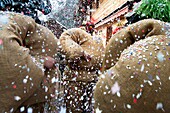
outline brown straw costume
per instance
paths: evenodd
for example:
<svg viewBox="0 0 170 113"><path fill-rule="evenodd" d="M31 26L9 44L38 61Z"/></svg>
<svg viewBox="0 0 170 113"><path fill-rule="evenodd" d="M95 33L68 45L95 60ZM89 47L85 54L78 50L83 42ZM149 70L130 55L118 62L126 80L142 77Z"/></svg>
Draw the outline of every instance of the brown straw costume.
<svg viewBox="0 0 170 113"><path fill-rule="evenodd" d="M162 22L157 20L151 19L146 19L133 24L121 30L112 37L109 42L106 48L104 61L103 66L103 70L104 74L100 76L100 78L96 85L96 88L94 92L95 106L96 112L107 113L170 113L170 96L169 98L170 90L170 86L169 88L170 80L169 74L170 72L170 24Z"/></svg>
<svg viewBox="0 0 170 113"><path fill-rule="evenodd" d="M95 84L98 76L97 72L100 68L102 60L102 54L104 50L103 45L101 40L96 40L89 34L85 31L79 28L74 28L67 30L61 34L60 41L62 47L62 51L66 56L67 62L67 66L64 73L65 89L65 97L66 103L67 113L73 112L74 113L80 113L85 112L90 113L92 110L92 105L91 101L93 94L93 87ZM91 59L86 59L84 55L86 54L90 55Z"/></svg>
<svg viewBox="0 0 170 113"><path fill-rule="evenodd" d="M49 69L44 70L43 59L46 56L55 57L55 54L58 48L57 41L56 37L52 34L50 30L38 24L36 24L34 20L30 17L15 13L0 12L0 66L1 64L0 73L0 112L20 112L20 107L26 107L25 108L31 107L34 113L37 113L38 111L43 112L44 107L43 106L44 103L51 99L52 96L54 96L55 84L56 84L53 80L57 77L56 68Z"/></svg>

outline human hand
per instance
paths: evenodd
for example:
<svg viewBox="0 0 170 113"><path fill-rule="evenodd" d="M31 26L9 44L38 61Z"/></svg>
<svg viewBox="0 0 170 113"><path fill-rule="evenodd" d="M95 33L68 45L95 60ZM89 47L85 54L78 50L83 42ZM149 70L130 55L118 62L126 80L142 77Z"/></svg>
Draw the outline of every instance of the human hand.
<svg viewBox="0 0 170 113"><path fill-rule="evenodd" d="M56 62L55 59L49 56L45 57L44 58L45 62L44 60L44 66L49 69L53 67Z"/></svg>

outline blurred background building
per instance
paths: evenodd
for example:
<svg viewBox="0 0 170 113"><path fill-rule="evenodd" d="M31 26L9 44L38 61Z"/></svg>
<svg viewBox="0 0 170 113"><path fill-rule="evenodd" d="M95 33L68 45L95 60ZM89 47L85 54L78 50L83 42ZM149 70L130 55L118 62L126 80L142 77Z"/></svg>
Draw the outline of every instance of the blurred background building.
<svg viewBox="0 0 170 113"><path fill-rule="evenodd" d="M68 29L69 28L84 26L88 26L90 27L86 29L88 30L86 31L93 32L93 34L102 36L106 41L110 39L110 37L120 29L125 26L125 25L130 19L132 15L134 6L139 2L141 1L139 0L51 0L53 6L52 9L53 9L51 14L50 17L54 18ZM90 29L93 28L94 26L94 29ZM90 30L92 30L92 31L88 31Z"/></svg>
<svg viewBox="0 0 170 113"><path fill-rule="evenodd" d="M133 12L133 8L135 4L136 4L141 1L139 0L93 0L92 5L91 13L90 18L91 16L90 21L93 22L95 25L95 30L96 30L95 34L102 36L107 42L111 37L112 35L122 28L125 27L126 23L128 23L127 16L126 14L132 12ZM130 13L129 15L129 19L131 17Z"/></svg>
<svg viewBox="0 0 170 113"><path fill-rule="evenodd" d="M51 0L53 6L53 10L51 16L63 25L68 29L69 28L85 26L87 27L86 30L90 33L94 35L99 35L107 41L111 38L111 36L123 27L128 24L129 24L134 15L134 13L133 9L135 9L138 7L141 0L55 0Z"/></svg>

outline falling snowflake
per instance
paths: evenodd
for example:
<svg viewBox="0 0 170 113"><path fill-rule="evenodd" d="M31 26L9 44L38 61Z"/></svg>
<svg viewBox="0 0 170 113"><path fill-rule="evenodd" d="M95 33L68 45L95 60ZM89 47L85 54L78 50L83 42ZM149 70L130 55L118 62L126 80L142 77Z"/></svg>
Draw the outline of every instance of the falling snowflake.
<svg viewBox="0 0 170 113"><path fill-rule="evenodd" d="M161 103L157 103L156 108L158 111L160 109L165 112L165 110L163 108L163 104Z"/></svg>
<svg viewBox="0 0 170 113"><path fill-rule="evenodd" d="M116 83L112 86L111 90L113 95L116 93L120 91L120 85L119 87L118 82L114 82Z"/></svg>
<svg viewBox="0 0 170 113"><path fill-rule="evenodd" d="M29 113L33 113L33 107L32 109L31 107L27 109L27 112Z"/></svg>
<svg viewBox="0 0 170 113"><path fill-rule="evenodd" d="M27 68L27 72L30 72L30 68Z"/></svg>
<svg viewBox="0 0 170 113"><path fill-rule="evenodd" d="M13 107L10 111L10 113L14 112L14 108Z"/></svg>
<svg viewBox="0 0 170 113"><path fill-rule="evenodd" d="M26 109L25 108L24 106L20 108L20 112L22 112Z"/></svg>
<svg viewBox="0 0 170 113"><path fill-rule="evenodd" d="M14 96L14 99L17 101L21 100L21 97L17 96Z"/></svg>
<svg viewBox="0 0 170 113"><path fill-rule="evenodd" d="M151 87L152 86L152 82L150 81L148 81L148 83Z"/></svg>
<svg viewBox="0 0 170 113"><path fill-rule="evenodd" d="M141 91L140 94L139 92L136 96L136 99L139 99L142 95Z"/></svg>
<svg viewBox="0 0 170 113"><path fill-rule="evenodd" d="M130 109L131 109L131 105L129 104L127 104L127 108Z"/></svg>
<svg viewBox="0 0 170 113"><path fill-rule="evenodd" d="M160 78L157 74L156 76L156 79L159 80L160 80Z"/></svg>
<svg viewBox="0 0 170 113"><path fill-rule="evenodd" d="M96 113L102 113L102 110L99 110L99 108L96 108L96 111L95 109Z"/></svg>
<svg viewBox="0 0 170 113"><path fill-rule="evenodd" d="M51 83L55 83L59 80L55 77L54 77L51 79Z"/></svg>
<svg viewBox="0 0 170 113"><path fill-rule="evenodd" d="M164 60L164 56L162 52L158 52L157 57L157 58L159 62L163 62Z"/></svg>
<svg viewBox="0 0 170 113"><path fill-rule="evenodd" d="M144 63L141 68L141 72L145 71L144 70Z"/></svg>
<svg viewBox="0 0 170 113"><path fill-rule="evenodd" d="M23 79L23 82L24 84L27 83L27 79Z"/></svg>
<svg viewBox="0 0 170 113"><path fill-rule="evenodd" d="M66 108L62 106L60 112L61 113L66 113Z"/></svg>
<svg viewBox="0 0 170 113"><path fill-rule="evenodd" d="M121 96L120 92L118 92L116 93L119 98Z"/></svg>
<svg viewBox="0 0 170 113"><path fill-rule="evenodd" d="M42 49L43 54L45 51L45 49Z"/></svg>

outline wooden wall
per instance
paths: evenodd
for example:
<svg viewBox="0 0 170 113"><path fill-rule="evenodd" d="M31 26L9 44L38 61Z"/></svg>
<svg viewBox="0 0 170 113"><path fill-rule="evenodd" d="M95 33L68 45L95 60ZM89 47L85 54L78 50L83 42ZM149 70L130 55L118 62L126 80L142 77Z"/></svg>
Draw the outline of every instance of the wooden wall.
<svg viewBox="0 0 170 113"><path fill-rule="evenodd" d="M91 17L92 19L92 21L93 19L95 23L99 21L108 15L119 7L124 3L128 1L129 0L102 0L102 2L99 6L99 8L97 8L95 12L93 12Z"/></svg>

